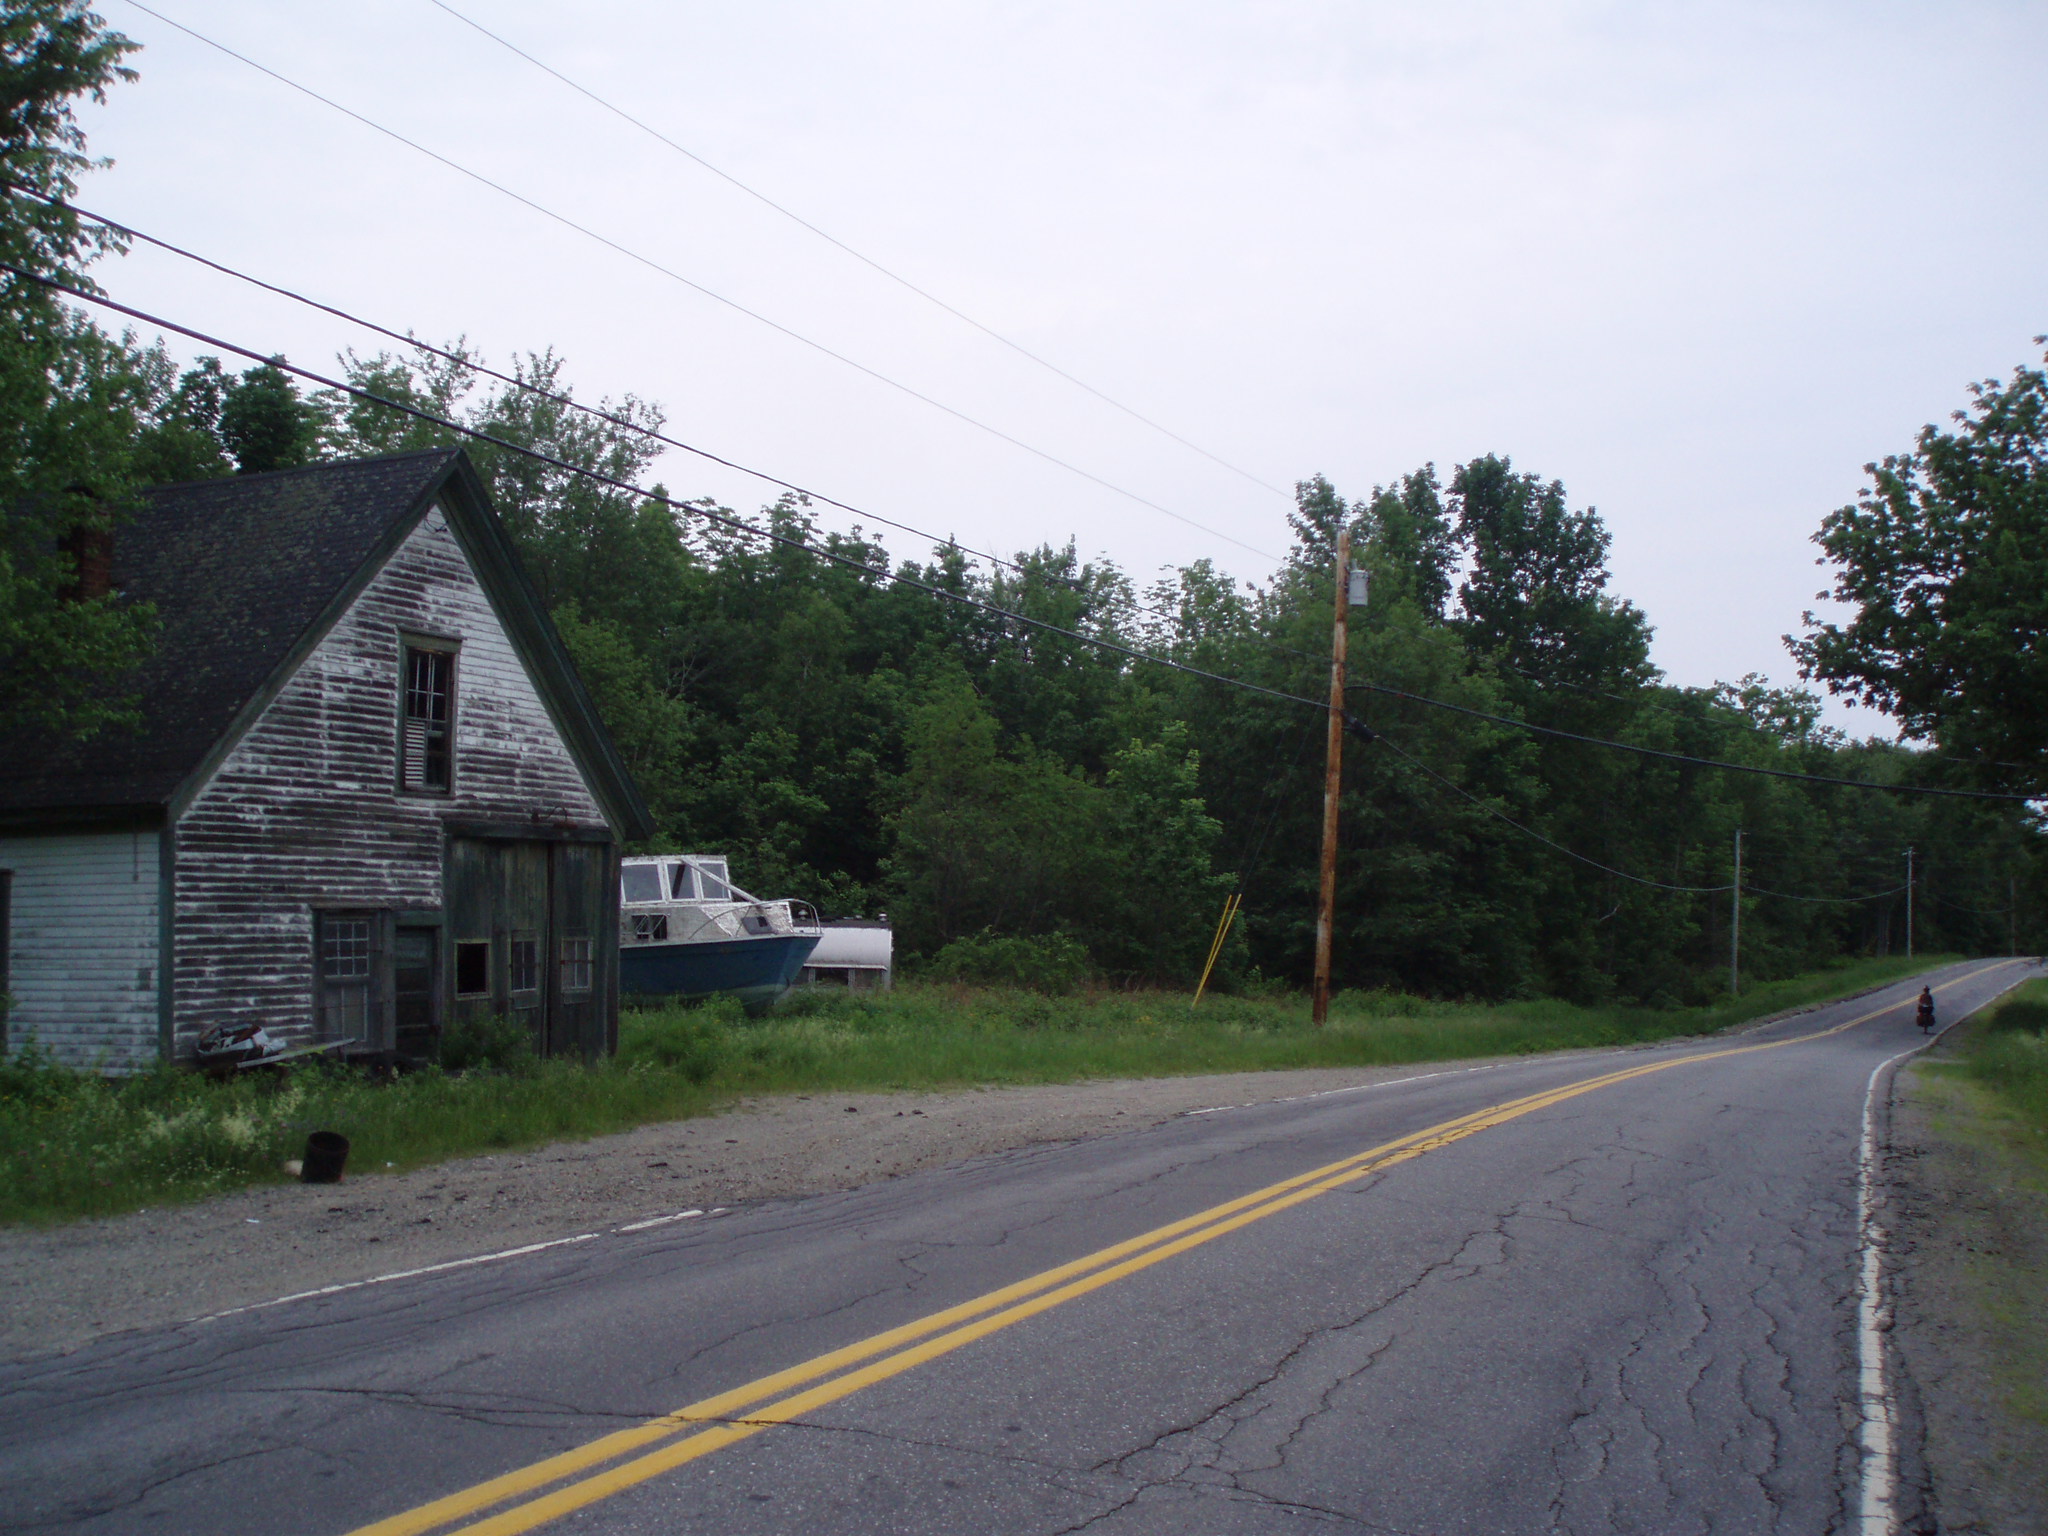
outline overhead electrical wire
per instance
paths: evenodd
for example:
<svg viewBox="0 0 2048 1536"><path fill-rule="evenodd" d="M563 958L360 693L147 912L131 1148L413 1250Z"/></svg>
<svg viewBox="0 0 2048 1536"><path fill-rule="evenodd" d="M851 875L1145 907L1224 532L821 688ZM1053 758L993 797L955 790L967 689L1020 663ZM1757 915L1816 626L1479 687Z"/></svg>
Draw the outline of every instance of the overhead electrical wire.
<svg viewBox="0 0 2048 1536"><path fill-rule="evenodd" d="M1522 731L1663 760L1801 782L1876 791L1941 797L2024 803L2043 798L2037 795L1867 781L1731 762L1580 734L1516 719L1402 690L1388 685L1369 682L1347 683L1347 689L1360 689L1483 720Z"/></svg>
<svg viewBox="0 0 2048 1536"><path fill-rule="evenodd" d="M0 269L40 286L259 364L272 365L307 381L401 413L456 434L497 447L673 511L810 554L816 558L1096 648L1229 687L1321 711L1329 709L1329 702L1219 673L1099 635L1092 635L875 566L699 505L675 500L624 480L584 467L330 376L120 302L108 295L0 260ZM1507 726L1630 753L1677 760L1720 770L1874 791L2026 802L2030 796L1842 779L1697 757L1565 732L1372 683L1350 685Z"/></svg>
<svg viewBox="0 0 2048 1536"><path fill-rule="evenodd" d="M305 96L487 188L522 205L536 213L880 383L1116 495L1272 562L1279 558L1030 443L896 379L680 273L674 269L364 115L137 0L125 0L130 6Z"/></svg>
<svg viewBox="0 0 2048 1536"><path fill-rule="evenodd" d="M1076 591L1086 590L1080 581L1034 571L1019 562L968 546L951 535L941 536L845 502L831 496L667 435L660 430L523 379L475 359L290 289L71 202L1 178L0 186L226 276L536 397L645 438L679 450L815 502L912 535L1026 577L1036 575L1050 584ZM1253 635L1243 637L1271 652L1321 661L1315 654ZM1136 610L1171 622L1174 616L1152 605L1136 604Z"/></svg>
<svg viewBox="0 0 2048 1536"><path fill-rule="evenodd" d="M375 393L122 303L110 297L1 261L0 269L41 286L297 376L620 491L810 555L818 559L955 602L1004 619L1191 676L1317 710L1329 708L1325 702L1199 668L1100 636L1092 636L867 564L791 537L700 507L674 501L623 481ZM1678 885L1635 875L1583 855L1508 817L1346 712L1347 729L1386 746L1401 759L1517 831L1567 857L1636 884L1686 894L1713 894L1733 888ZM1860 897L1828 898L1790 896L1744 885L1744 892L1795 900L1846 904L1893 894L1905 887ZM1740 764L1708 764L1740 771L1761 771ZM1632 750L1625 744L1579 738L1592 743ZM1825 780L1865 788L1894 787ZM1440 702L1403 694L1422 703Z"/></svg>
<svg viewBox="0 0 2048 1536"><path fill-rule="evenodd" d="M978 611L1113 653L1256 694L1320 710L1328 709L1328 703L1154 654L1105 636L1091 635L891 571L698 505L684 502L461 423L413 405L391 399L276 356L272 356L120 302L108 296L0 260L0 269L36 284L259 364L273 366L307 381L410 416L456 434L510 452L645 501L811 555L817 559L972 608Z"/></svg>
<svg viewBox="0 0 2048 1536"><path fill-rule="evenodd" d="M1083 380L835 236L549 64L442 0L430 0L436 7L603 109L894 283L1012 351L1159 434L1261 488L1286 498L1290 493L1183 436Z"/></svg>
<svg viewBox="0 0 2048 1536"><path fill-rule="evenodd" d="M1660 881L1618 869L1579 853L1510 817L1397 745L1384 732L1372 731L1369 737L1405 763L1474 805L1488 815L1527 837L1573 860L1625 881L1662 890L1687 894L1714 894L1730 891L1730 885L1703 886L1678 884ZM1355 730L1360 726L1355 720L1350 722Z"/></svg>
<svg viewBox="0 0 2048 1536"><path fill-rule="evenodd" d="M1657 889L1688 894L1720 894L1734 891L1734 882L1711 886L1682 885L1654 880L1609 866L1578 852L1513 819L1398 746L1382 732L1366 730L1367 738L1384 746L1411 767L1423 773L1521 834L1571 859L1621 879ZM1741 894L1821 904L1852 905L1901 893L1906 886L1849 897L1817 897L1792 895L1741 882ZM1353 718L1347 722L1355 731L1363 728Z"/></svg>

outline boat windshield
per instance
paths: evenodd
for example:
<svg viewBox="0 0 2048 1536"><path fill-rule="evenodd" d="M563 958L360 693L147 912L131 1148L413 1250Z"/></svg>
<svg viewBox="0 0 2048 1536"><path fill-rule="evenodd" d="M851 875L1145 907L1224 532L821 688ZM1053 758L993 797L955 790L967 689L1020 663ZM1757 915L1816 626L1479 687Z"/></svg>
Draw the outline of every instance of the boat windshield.
<svg viewBox="0 0 2048 1536"><path fill-rule="evenodd" d="M672 879L671 899L680 900L696 900L696 887L691 867L686 863L679 862L668 866Z"/></svg>
<svg viewBox="0 0 2048 1536"><path fill-rule="evenodd" d="M723 901L734 899L725 874L727 867L724 859L702 861L696 868L704 900Z"/></svg>
<svg viewBox="0 0 2048 1536"><path fill-rule="evenodd" d="M622 899L627 903L656 902L663 900L659 867L654 865L629 865L622 868Z"/></svg>

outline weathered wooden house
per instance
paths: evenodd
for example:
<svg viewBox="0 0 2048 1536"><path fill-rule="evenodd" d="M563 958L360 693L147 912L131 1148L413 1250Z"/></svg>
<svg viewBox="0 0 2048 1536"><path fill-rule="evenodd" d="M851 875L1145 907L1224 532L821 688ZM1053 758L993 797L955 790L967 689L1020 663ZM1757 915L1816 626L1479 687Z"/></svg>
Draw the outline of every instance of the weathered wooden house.
<svg viewBox="0 0 2048 1536"><path fill-rule="evenodd" d="M118 531L101 579L159 609L160 643L133 678L144 726L75 743L0 742L0 979L10 1049L32 1038L71 1064L121 1071L189 1055L200 1031L217 1024L258 1023L294 1042L341 1041L359 1051L424 1053L450 1019L499 1014L525 1022L542 1052L597 1055L616 1045L619 843L648 833L648 814L463 452L443 449L158 489Z"/></svg>

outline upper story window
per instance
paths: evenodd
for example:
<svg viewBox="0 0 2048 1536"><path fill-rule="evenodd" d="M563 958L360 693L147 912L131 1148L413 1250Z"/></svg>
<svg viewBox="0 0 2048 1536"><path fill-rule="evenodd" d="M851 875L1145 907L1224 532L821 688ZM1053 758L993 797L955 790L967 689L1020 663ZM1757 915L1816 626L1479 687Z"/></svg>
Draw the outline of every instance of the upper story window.
<svg viewBox="0 0 2048 1536"><path fill-rule="evenodd" d="M446 793L452 788L455 663L455 651L407 642L402 649L400 763L400 783L407 790Z"/></svg>

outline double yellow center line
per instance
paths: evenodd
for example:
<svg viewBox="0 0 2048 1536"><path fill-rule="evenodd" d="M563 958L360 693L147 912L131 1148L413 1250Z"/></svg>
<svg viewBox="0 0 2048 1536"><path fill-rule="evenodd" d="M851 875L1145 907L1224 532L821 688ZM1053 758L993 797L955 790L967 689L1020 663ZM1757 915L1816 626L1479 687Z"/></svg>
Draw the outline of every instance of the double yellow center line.
<svg viewBox="0 0 2048 1536"><path fill-rule="evenodd" d="M417 1536L481 1516L449 1536L510 1536L526 1532L892 1377L1182 1253L1375 1173L1511 1120L1607 1086L1684 1065L1779 1048L1841 1033L1904 1005L1893 1002L1821 1031L1787 1040L1719 1049L1626 1068L1461 1115L1231 1200L988 1293L367 1526L349 1536ZM1992 966L1954 978L1937 992L1982 975Z"/></svg>

